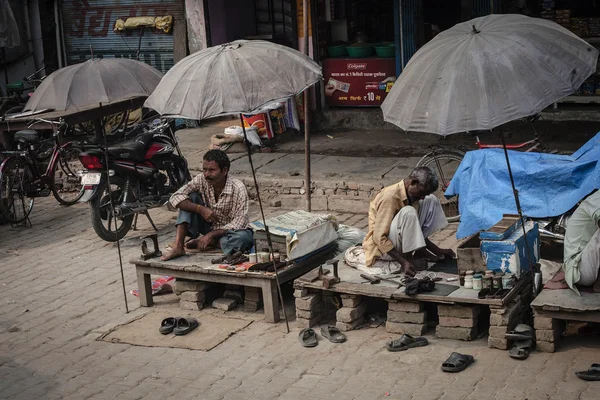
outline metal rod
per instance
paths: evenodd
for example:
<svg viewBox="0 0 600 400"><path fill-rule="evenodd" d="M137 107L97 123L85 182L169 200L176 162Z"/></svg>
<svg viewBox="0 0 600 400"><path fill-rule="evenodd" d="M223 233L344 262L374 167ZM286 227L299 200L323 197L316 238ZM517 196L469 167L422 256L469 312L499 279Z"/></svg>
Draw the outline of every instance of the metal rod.
<svg viewBox="0 0 600 400"><path fill-rule="evenodd" d="M119 238L118 239L118 234L117 219L115 215L113 202L111 185L110 180L110 176L108 162L108 147L107 142L106 135L104 131L104 126L102 126L102 135L104 139L104 152L106 165L106 169L107 185L112 216L115 221L115 233L118 252L123 293L126 313L129 313L128 303L126 293L124 274L123 267L122 257ZM99 103L100 118L102 121L102 103ZM109 223L111 217L109 215ZM101 192L99 195L102 196Z"/></svg>
<svg viewBox="0 0 600 400"><path fill-rule="evenodd" d="M519 198L518 191L516 188L513 176L507 148L505 138L504 131L502 131L501 135L503 147L510 179L518 214L521 222L524 236L523 236L525 244L526 251L526 255L529 265L529 269L532 282L534 282L534 264L528 242L526 229L525 222L523 215Z"/></svg>
<svg viewBox="0 0 600 400"><path fill-rule="evenodd" d="M290 333L289 323L286 312L282 294L281 285L279 279L277 266L273 254L274 253L271 239L269 229L267 225L261 200L259 191L259 187L256 176L251 154L251 147L248 139L242 114L240 114L240 119L245 141L250 165L257 197L262 218L266 233L269 250L273 264L278 294L286 325L287 333Z"/></svg>
<svg viewBox="0 0 600 400"><path fill-rule="evenodd" d="M311 176L310 153L310 100L309 98L310 90L308 89L303 92L304 106L304 125L305 147L305 201L306 209L309 213L311 210ZM308 15L309 9L308 0L303 0L303 28L304 51L307 56L309 56L309 30L308 26L309 20Z"/></svg>
<svg viewBox="0 0 600 400"><path fill-rule="evenodd" d="M4 70L5 82L8 87L9 82L8 71L8 65L6 53L5 48L6 47L2 47L2 54ZM6 95L8 98L8 88L6 91Z"/></svg>
<svg viewBox="0 0 600 400"><path fill-rule="evenodd" d="M136 54L136 60L139 61L140 55L141 46L142 38L144 31L144 27L141 27L140 29L140 33L139 37L138 46Z"/></svg>

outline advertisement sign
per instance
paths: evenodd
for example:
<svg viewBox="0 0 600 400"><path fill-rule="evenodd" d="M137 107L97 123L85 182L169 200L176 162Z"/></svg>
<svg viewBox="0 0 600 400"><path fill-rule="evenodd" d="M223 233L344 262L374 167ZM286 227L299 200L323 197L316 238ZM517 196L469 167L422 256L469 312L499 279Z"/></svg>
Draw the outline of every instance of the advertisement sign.
<svg viewBox="0 0 600 400"><path fill-rule="evenodd" d="M331 106L380 106L396 80L394 58L332 58L323 60L323 70L324 74L326 102Z"/></svg>

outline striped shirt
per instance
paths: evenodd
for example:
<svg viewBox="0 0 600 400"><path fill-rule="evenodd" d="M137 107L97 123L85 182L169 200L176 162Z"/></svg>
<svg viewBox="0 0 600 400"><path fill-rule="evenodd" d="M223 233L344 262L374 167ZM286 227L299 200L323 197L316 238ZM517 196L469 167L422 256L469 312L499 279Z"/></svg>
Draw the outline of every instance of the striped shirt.
<svg viewBox="0 0 600 400"><path fill-rule="evenodd" d="M237 230L249 228L248 207L248 196L245 185L239 180L228 177L224 188L218 199L215 199L215 194L214 187L207 183L202 173L195 177L189 182L172 195L169 201L175 207L184 200L189 200L189 194L195 192L201 195L206 207L214 211L216 219L212 222L212 230Z"/></svg>

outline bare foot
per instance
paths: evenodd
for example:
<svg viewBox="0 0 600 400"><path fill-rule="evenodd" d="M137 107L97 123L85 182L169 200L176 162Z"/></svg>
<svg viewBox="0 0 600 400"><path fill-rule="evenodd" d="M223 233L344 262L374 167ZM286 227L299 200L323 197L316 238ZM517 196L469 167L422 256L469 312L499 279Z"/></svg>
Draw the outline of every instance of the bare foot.
<svg viewBox="0 0 600 400"><path fill-rule="evenodd" d="M185 249L182 246L181 248L177 247L176 248L172 248L171 250L161 257L161 261L168 261L178 257L186 255Z"/></svg>

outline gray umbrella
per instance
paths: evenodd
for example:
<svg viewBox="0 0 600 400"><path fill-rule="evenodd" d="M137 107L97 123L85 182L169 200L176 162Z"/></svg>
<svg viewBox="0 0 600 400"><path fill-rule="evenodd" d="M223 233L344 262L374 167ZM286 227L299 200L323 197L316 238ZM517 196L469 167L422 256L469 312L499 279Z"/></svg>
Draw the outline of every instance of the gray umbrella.
<svg viewBox="0 0 600 400"><path fill-rule="evenodd" d="M270 102L288 98L301 92L321 79L321 67L308 57L291 48L260 40L239 40L231 43L212 47L192 54L183 59L167 72L155 91L146 101L145 106L153 109L163 115L174 115L200 120L226 114L249 113Z"/></svg>
<svg viewBox="0 0 600 400"><path fill-rule="evenodd" d="M104 105L117 101L140 96L148 96L155 89L162 77L162 73L151 66L142 62L121 58L90 59L82 63L62 68L49 75L35 91L25 106L24 111L36 111L44 109L62 110L76 110L91 106L96 106L99 102Z"/></svg>
<svg viewBox="0 0 600 400"><path fill-rule="evenodd" d="M459 24L441 33L419 50L411 59L381 106L385 120L394 124L407 131L418 131L446 135L459 132L478 130L489 130L508 122L539 113L546 107L572 93L596 70L598 50L566 29L551 21L506 13L506 15L490 15Z"/></svg>

